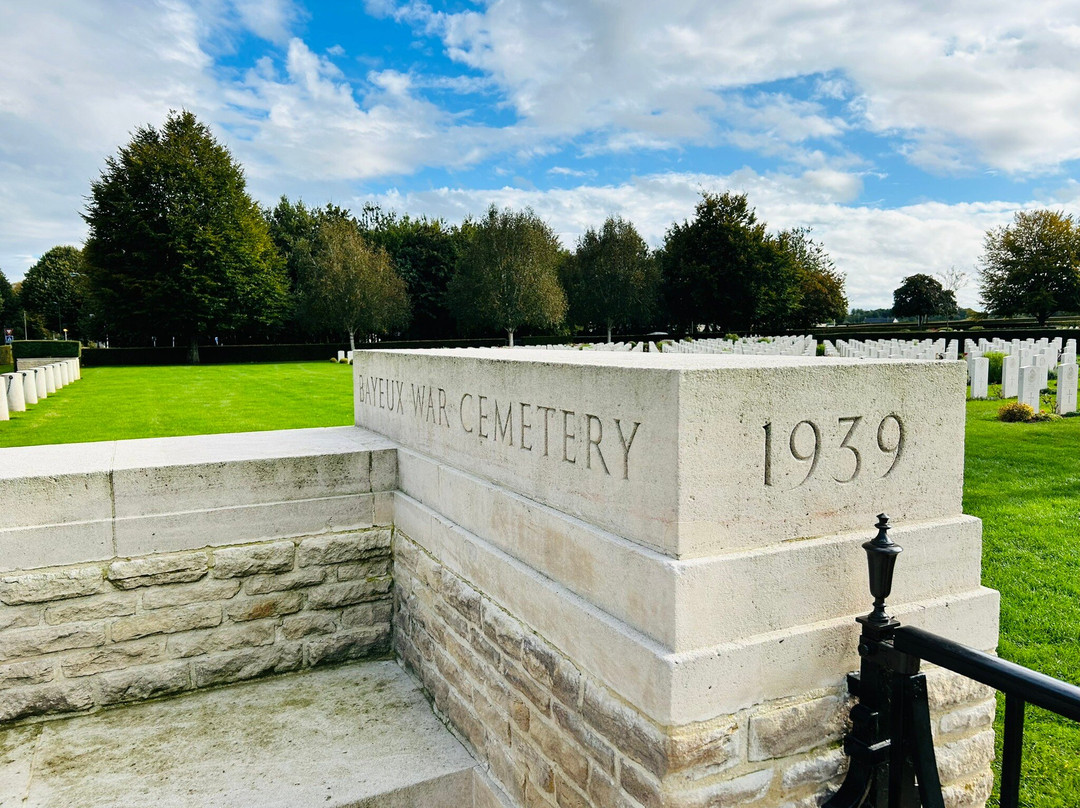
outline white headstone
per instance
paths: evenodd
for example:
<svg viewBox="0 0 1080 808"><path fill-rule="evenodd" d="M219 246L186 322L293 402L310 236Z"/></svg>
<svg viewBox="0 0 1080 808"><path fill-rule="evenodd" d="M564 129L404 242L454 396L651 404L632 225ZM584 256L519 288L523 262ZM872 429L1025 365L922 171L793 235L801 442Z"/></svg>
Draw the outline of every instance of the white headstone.
<svg viewBox="0 0 1080 808"><path fill-rule="evenodd" d="M15 373L8 373L2 375L9 409L10 412L22 412L26 411L24 391L21 374Z"/></svg>
<svg viewBox="0 0 1080 808"><path fill-rule="evenodd" d="M1068 364L1063 364L1058 367L1058 377L1056 403L1056 410L1059 415L1077 411L1078 385L1078 366L1075 362Z"/></svg>
<svg viewBox="0 0 1080 808"><path fill-rule="evenodd" d="M0 391L0 421L6 421L10 419L7 395L5 391ZM0 377L0 387L4 387L4 380Z"/></svg>
<svg viewBox="0 0 1080 808"><path fill-rule="evenodd" d="M35 375L37 391L37 396L38 400L47 398L48 394L46 378L46 371L44 367L38 367L33 370Z"/></svg>
<svg viewBox="0 0 1080 808"><path fill-rule="evenodd" d="M986 357L977 357L972 360L971 367L971 399L986 399L988 396L988 383L989 361Z"/></svg>
<svg viewBox="0 0 1080 808"><path fill-rule="evenodd" d="M36 374L32 371L16 371L21 375L24 391L24 399L27 406L38 404L36 378Z"/></svg>
<svg viewBox="0 0 1080 808"><path fill-rule="evenodd" d="M1004 357L1002 369L1002 398L1013 398L1017 397L1019 365L1019 357L1013 353Z"/></svg>
<svg viewBox="0 0 1080 808"><path fill-rule="evenodd" d="M55 373L52 364L44 366L47 375L45 375L47 392L49 394L53 394L57 392L57 387Z"/></svg>
<svg viewBox="0 0 1080 808"><path fill-rule="evenodd" d="M1018 379L1018 403L1028 404L1035 412L1039 412L1041 385L1040 387L1041 375L1039 368L1032 366L1021 367Z"/></svg>

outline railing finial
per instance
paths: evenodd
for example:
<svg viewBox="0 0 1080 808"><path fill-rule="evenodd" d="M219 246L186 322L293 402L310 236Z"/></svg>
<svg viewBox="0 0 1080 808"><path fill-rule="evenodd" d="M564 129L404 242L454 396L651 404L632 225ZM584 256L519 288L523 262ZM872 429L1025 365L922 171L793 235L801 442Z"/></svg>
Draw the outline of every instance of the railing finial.
<svg viewBox="0 0 1080 808"><path fill-rule="evenodd" d="M867 554L869 574L870 590L874 598L873 611L866 617L869 622L877 624L887 624L891 619L885 611L885 601L891 591L896 556L902 551L901 547L890 540L887 533L890 528L888 523L889 517L883 513L878 515L878 521L875 526L879 530L876 536L862 545Z"/></svg>

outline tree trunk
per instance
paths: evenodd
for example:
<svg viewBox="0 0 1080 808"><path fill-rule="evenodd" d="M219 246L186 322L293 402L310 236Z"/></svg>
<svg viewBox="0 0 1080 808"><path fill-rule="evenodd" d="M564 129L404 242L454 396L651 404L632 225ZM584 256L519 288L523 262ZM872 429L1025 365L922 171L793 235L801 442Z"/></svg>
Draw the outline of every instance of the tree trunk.
<svg viewBox="0 0 1080 808"><path fill-rule="evenodd" d="M607 343L610 344L612 343L612 324L609 322L607 325Z"/></svg>
<svg viewBox="0 0 1080 808"><path fill-rule="evenodd" d="M199 336L195 335L190 338L188 350L188 363L194 365L200 364L198 337Z"/></svg>
<svg viewBox="0 0 1080 808"><path fill-rule="evenodd" d="M351 329L348 330L349 336L349 343L351 351L355 351L355 340L354 331Z"/></svg>
<svg viewBox="0 0 1080 808"><path fill-rule="evenodd" d="M507 329L508 339L508 347L514 347L514 329Z"/></svg>

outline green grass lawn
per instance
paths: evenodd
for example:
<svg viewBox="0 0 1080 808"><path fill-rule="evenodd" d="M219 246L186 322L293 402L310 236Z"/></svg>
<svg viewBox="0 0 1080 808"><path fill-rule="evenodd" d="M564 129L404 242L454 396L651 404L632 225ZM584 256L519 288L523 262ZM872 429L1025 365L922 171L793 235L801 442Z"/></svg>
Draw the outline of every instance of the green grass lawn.
<svg viewBox="0 0 1080 808"><path fill-rule="evenodd" d="M309 362L276 364L84 368L81 379L22 413L12 413L10 422L0 422L0 447L200 434L348 425L353 424L351 366Z"/></svg>
<svg viewBox="0 0 1080 808"><path fill-rule="evenodd" d="M1080 417L1035 424L1006 424L995 420L1001 401L968 403L964 511L984 519L983 584L1001 591L1001 635L1000 656L1060 679L1080 685ZM1027 707L1021 804L1041 808L1074 808L1080 804L1080 726L1039 709ZM997 730L999 756L1004 705L999 697Z"/></svg>
<svg viewBox="0 0 1080 808"><path fill-rule="evenodd" d="M1000 655L1047 674L1080 684L1080 417L1035 424L1004 424L995 419L1000 402L969 402L968 406L964 511L984 519L983 583L1002 592ZM327 362L256 365L83 369L83 379L6 423L0 423L0 446L8 446L352 424L351 368ZM1022 804L1038 808L1071 808L1080 804L1080 727L1040 710L1028 708ZM1000 747L1002 705L997 726Z"/></svg>

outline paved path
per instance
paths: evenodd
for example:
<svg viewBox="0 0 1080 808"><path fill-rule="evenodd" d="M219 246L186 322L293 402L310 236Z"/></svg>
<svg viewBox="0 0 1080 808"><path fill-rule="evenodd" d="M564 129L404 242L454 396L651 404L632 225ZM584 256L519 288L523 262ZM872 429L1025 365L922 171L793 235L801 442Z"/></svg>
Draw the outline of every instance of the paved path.
<svg viewBox="0 0 1080 808"><path fill-rule="evenodd" d="M24 808L99 808L119 806L146 808L339 808L363 806L487 806L496 804L472 795L485 790L474 773L475 761L437 719L414 684L394 662L373 662L314 671L0 731L0 806Z"/></svg>

